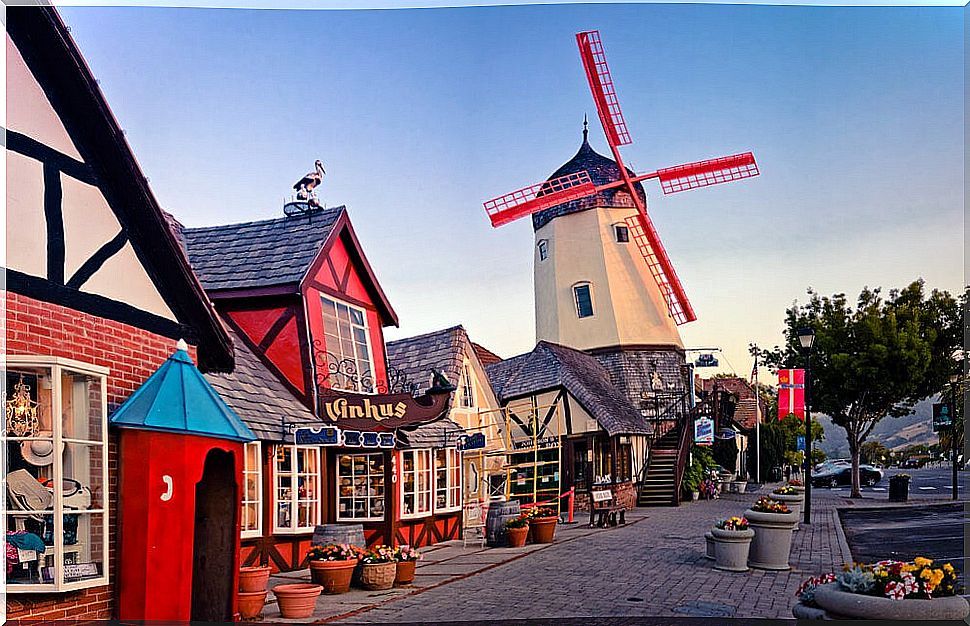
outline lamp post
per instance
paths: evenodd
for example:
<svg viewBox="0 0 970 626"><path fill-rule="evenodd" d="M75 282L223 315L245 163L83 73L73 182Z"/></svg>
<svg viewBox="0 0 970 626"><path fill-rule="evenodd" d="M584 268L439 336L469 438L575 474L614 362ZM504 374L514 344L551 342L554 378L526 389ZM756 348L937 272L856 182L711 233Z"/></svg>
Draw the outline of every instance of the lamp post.
<svg viewBox="0 0 970 626"><path fill-rule="evenodd" d="M811 352L816 335L811 327L804 327L797 331L798 339L801 347L805 353L806 358L805 381L805 456L804 460L805 468L805 490L804 523L810 525L812 476L811 454L812 446L810 399L811 383Z"/></svg>
<svg viewBox="0 0 970 626"><path fill-rule="evenodd" d="M951 453L952 475L952 500L958 500L958 469L957 465L958 449L957 413L957 384L960 380L961 376L958 374L952 374L949 379L951 388L951 408L950 412L951 428Z"/></svg>

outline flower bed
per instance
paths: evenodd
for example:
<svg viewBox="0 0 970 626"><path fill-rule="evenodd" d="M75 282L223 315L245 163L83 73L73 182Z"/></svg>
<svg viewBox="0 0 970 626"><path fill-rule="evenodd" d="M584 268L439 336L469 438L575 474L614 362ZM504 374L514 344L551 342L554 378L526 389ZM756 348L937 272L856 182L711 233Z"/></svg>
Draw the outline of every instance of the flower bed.
<svg viewBox="0 0 970 626"><path fill-rule="evenodd" d="M781 502L772 499L766 496L761 496L750 509L756 512L765 513L787 514L791 512L788 506Z"/></svg>
<svg viewBox="0 0 970 626"><path fill-rule="evenodd" d="M734 531L747 530L749 526L748 520L744 517L733 516L724 520L716 521L715 528L723 530L729 530Z"/></svg>

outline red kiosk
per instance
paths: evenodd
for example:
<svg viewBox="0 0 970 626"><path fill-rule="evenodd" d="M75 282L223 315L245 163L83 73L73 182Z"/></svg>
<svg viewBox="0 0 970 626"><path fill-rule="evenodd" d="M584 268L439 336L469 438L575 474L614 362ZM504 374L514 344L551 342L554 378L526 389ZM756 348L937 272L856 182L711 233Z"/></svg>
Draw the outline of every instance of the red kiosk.
<svg viewBox="0 0 970 626"><path fill-rule="evenodd" d="M235 590L238 584L240 499L242 488L243 444L257 438L215 392L194 365L182 341L177 350L110 418L111 424L120 428L119 544L119 602L118 617L122 620L208 621L219 622L232 620L236 612Z"/></svg>

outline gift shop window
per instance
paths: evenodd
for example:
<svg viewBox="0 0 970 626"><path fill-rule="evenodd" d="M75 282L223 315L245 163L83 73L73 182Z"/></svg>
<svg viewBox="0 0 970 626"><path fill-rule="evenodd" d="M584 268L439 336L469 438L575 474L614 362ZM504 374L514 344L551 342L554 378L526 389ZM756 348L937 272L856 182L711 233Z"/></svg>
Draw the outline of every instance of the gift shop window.
<svg viewBox="0 0 970 626"><path fill-rule="evenodd" d="M432 463L431 450L427 449L402 451L402 517L417 517L430 514L432 502Z"/></svg>
<svg viewBox="0 0 970 626"><path fill-rule="evenodd" d="M244 450L244 467L243 471L244 489L242 504L241 537L245 538L260 537L261 533L262 510L261 506L262 496L262 471L261 442L255 441L245 444Z"/></svg>
<svg viewBox="0 0 970 626"><path fill-rule="evenodd" d="M385 488L384 453L365 453L363 454L340 454L337 459L337 481L338 485L337 520L382 520L384 516Z"/></svg>
<svg viewBox="0 0 970 626"><path fill-rule="evenodd" d="M461 460L457 449L453 448L435 449L435 467L436 483L435 512L442 512L459 508L461 503L461 487L460 472Z"/></svg>
<svg viewBox="0 0 970 626"><path fill-rule="evenodd" d="M325 337L325 345L328 356L328 364L331 388L359 392L374 393L371 353L365 311L361 309L321 295Z"/></svg>
<svg viewBox="0 0 970 626"><path fill-rule="evenodd" d="M320 464L320 447L308 446L281 445L276 447L275 464L276 510L274 532L281 533L310 532L320 521L320 490L319 486Z"/></svg>
<svg viewBox="0 0 970 626"><path fill-rule="evenodd" d="M4 438L6 450L4 471L8 505L6 512L6 588L8 593L66 591L104 585L109 581L106 566L108 550L106 487L108 483L106 433L107 404L106 381L107 369L66 359L47 357L29 358L7 355Z"/></svg>

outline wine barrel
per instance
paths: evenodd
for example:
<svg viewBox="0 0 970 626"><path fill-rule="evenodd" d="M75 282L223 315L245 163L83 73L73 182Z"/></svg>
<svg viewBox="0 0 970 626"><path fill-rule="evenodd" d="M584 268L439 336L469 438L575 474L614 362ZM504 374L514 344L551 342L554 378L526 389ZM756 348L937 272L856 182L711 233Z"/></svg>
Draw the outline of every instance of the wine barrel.
<svg viewBox="0 0 970 626"><path fill-rule="evenodd" d="M511 501L499 500L490 502L486 519L486 544L490 547L501 547L507 545L507 533L504 525L507 520L520 516L520 505L518 501Z"/></svg>
<svg viewBox="0 0 970 626"><path fill-rule="evenodd" d="M328 524L324 525L316 525L314 531L311 541L311 545L339 544L344 543L354 545L362 548L366 547L366 543L362 524Z"/></svg>

